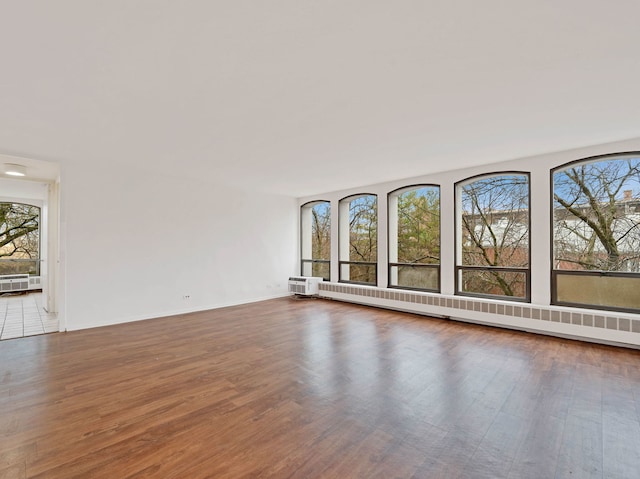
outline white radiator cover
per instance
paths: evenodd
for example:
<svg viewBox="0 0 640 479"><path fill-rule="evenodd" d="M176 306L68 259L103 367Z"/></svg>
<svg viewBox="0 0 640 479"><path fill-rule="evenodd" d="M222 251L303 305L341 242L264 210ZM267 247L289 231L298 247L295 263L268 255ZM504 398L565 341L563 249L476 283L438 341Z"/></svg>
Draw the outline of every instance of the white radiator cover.
<svg viewBox="0 0 640 479"><path fill-rule="evenodd" d="M319 284L319 296L338 300L414 313L526 331L595 342L640 348L640 315L627 313L555 306L546 306L524 303L427 293L336 283L325 282Z"/></svg>

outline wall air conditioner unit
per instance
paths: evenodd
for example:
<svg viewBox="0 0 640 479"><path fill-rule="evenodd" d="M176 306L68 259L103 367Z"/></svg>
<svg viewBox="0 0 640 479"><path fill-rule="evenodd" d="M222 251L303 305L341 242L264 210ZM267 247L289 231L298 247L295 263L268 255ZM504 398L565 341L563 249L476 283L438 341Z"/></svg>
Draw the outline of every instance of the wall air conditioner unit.
<svg viewBox="0 0 640 479"><path fill-rule="evenodd" d="M41 277L39 276L29 276L29 284L28 289L31 290L41 290L42 288Z"/></svg>
<svg viewBox="0 0 640 479"><path fill-rule="evenodd" d="M39 276L33 276L26 274L15 274L13 275L0 275L0 293L18 292L36 290L42 290L41 277Z"/></svg>
<svg viewBox="0 0 640 479"><path fill-rule="evenodd" d="M0 293L24 291L29 289L29 274L16 274L14 275L0 275Z"/></svg>
<svg viewBox="0 0 640 479"><path fill-rule="evenodd" d="M324 280L320 277L301 277L290 277L288 283L288 292L298 295L307 296L317 295L319 292L319 283Z"/></svg>

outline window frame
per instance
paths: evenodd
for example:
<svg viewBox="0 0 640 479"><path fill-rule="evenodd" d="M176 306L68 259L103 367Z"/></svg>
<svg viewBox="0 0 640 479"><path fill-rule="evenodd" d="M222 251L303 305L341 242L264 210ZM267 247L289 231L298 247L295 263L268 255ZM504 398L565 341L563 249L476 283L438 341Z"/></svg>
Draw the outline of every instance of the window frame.
<svg viewBox="0 0 640 479"><path fill-rule="evenodd" d="M424 188L437 188L439 205L438 208L438 218L439 222L438 235L439 258L437 264L403 263L393 262L387 261L387 269L388 275L387 288L394 289L429 292L434 293L441 293L442 285L442 277L441 272L442 260L441 256L442 236L442 223L441 184L422 183L409 185L394 189L387 194L387 258L391 258L391 235L393 233L397 236L397 230L393 232L389 226L392 212L390 206L391 197L396 196L398 197L404 193ZM393 267L407 266L428 269L437 269L438 288L424 288L395 285L391 284L392 275L391 271ZM397 209L395 213L397 216Z"/></svg>
<svg viewBox="0 0 640 479"><path fill-rule="evenodd" d="M640 158L640 151L626 151L628 152L612 153L592 156L570 161L555 167L550 170L550 184L549 188L550 200L550 212L549 216L550 224L550 285L551 289L550 300L551 305L607 311L613 311L633 313L639 313L640 309L629 308L606 305L579 303L558 300L558 276L580 276L603 277L620 277L640 279L640 273L615 271L593 270L563 270L555 268L555 244L554 175L561 170L565 170L570 168L574 165L578 165L584 163L595 163L618 159L622 160L629 157Z"/></svg>
<svg viewBox="0 0 640 479"><path fill-rule="evenodd" d="M531 303L531 246L532 242L531 219L531 173L527 171L507 170L502 171L483 173L471 176L455 182L453 190L454 198L454 271L454 294L457 296L472 297L523 303ZM528 268L466 265L458 264L462 262L462 232L461 189L464 185L473 183L481 179L501 176L524 176L527 180L527 199L528 209L527 213L528 229L527 247L528 263ZM462 271L490 271L524 273L525 277L525 297L519 297L485 293L464 292L461 288Z"/></svg>
<svg viewBox="0 0 640 479"><path fill-rule="evenodd" d="M338 203L338 282L343 283L378 287L378 267L379 225L379 199L377 194L373 193L358 193L342 197ZM348 200L349 204L354 200L367 196L371 196L375 197L376 203L376 262L366 261L361 261L341 260L344 252L341 250L342 238L341 233L342 229L341 218L341 207L344 203L343 202ZM374 266L375 282L371 283L367 282L347 280L343 279L343 265L359 265ZM350 243L346 255L350 256Z"/></svg>
<svg viewBox="0 0 640 479"><path fill-rule="evenodd" d="M305 264L310 264L313 272L313 264L328 264L328 277L323 277L323 281L330 281L331 277L331 229L333 218L332 214L331 201L327 200L319 199L306 202L300 206L300 254L300 274L304 277ZM316 205L322 203L327 203L329 206L329 216L330 220L329 229L329 259L321 259L305 258L303 257L305 234L303 228L303 209L307 208L312 210ZM310 255L313 256L313 251ZM310 233L312 236L312 229Z"/></svg>

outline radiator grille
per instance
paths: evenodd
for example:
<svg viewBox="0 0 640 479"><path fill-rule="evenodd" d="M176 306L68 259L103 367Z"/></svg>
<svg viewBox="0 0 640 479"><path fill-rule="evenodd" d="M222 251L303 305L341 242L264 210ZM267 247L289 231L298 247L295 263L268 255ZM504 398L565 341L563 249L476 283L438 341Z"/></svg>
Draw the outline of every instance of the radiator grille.
<svg viewBox="0 0 640 479"><path fill-rule="evenodd" d="M468 298L454 298L441 296L434 294L399 291L391 289L380 289L324 282L319 284L319 292L321 296L325 293L335 293L363 298L375 298L397 302L399 308L403 308L403 303L427 305L450 310L441 312L455 317L456 311L471 311L502 316L517 317L541 321L563 323L588 327L640 333L640 319L633 319L626 317L612 316L608 311L601 314L577 311L572 312L537 306L518 304L504 304Z"/></svg>
<svg viewBox="0 0 640 479"><path fill-rule="evenodd" d="M305 284L299 284L289 283L289 292L296 294L304 294L306 293L306 289Z"/></svg>
<svg viewBox="0 0 640 479"><path fill-rule="evenodd" d="M0 283L0 292L6 292L27 289L29 284L28 281L6 281Z"/></svg>

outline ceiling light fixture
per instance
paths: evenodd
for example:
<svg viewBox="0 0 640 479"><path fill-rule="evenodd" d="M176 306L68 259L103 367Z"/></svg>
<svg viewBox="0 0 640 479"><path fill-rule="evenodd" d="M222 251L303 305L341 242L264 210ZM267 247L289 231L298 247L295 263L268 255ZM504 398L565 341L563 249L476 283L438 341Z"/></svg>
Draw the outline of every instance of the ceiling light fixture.
<svg viewBox="0 0 640 479"><path fill-rule="evenodd" d="M27 175L27 170L25 166L17 164L13 164L8 163L4 164L4 172L6 175L23 177Z"/></svg>

